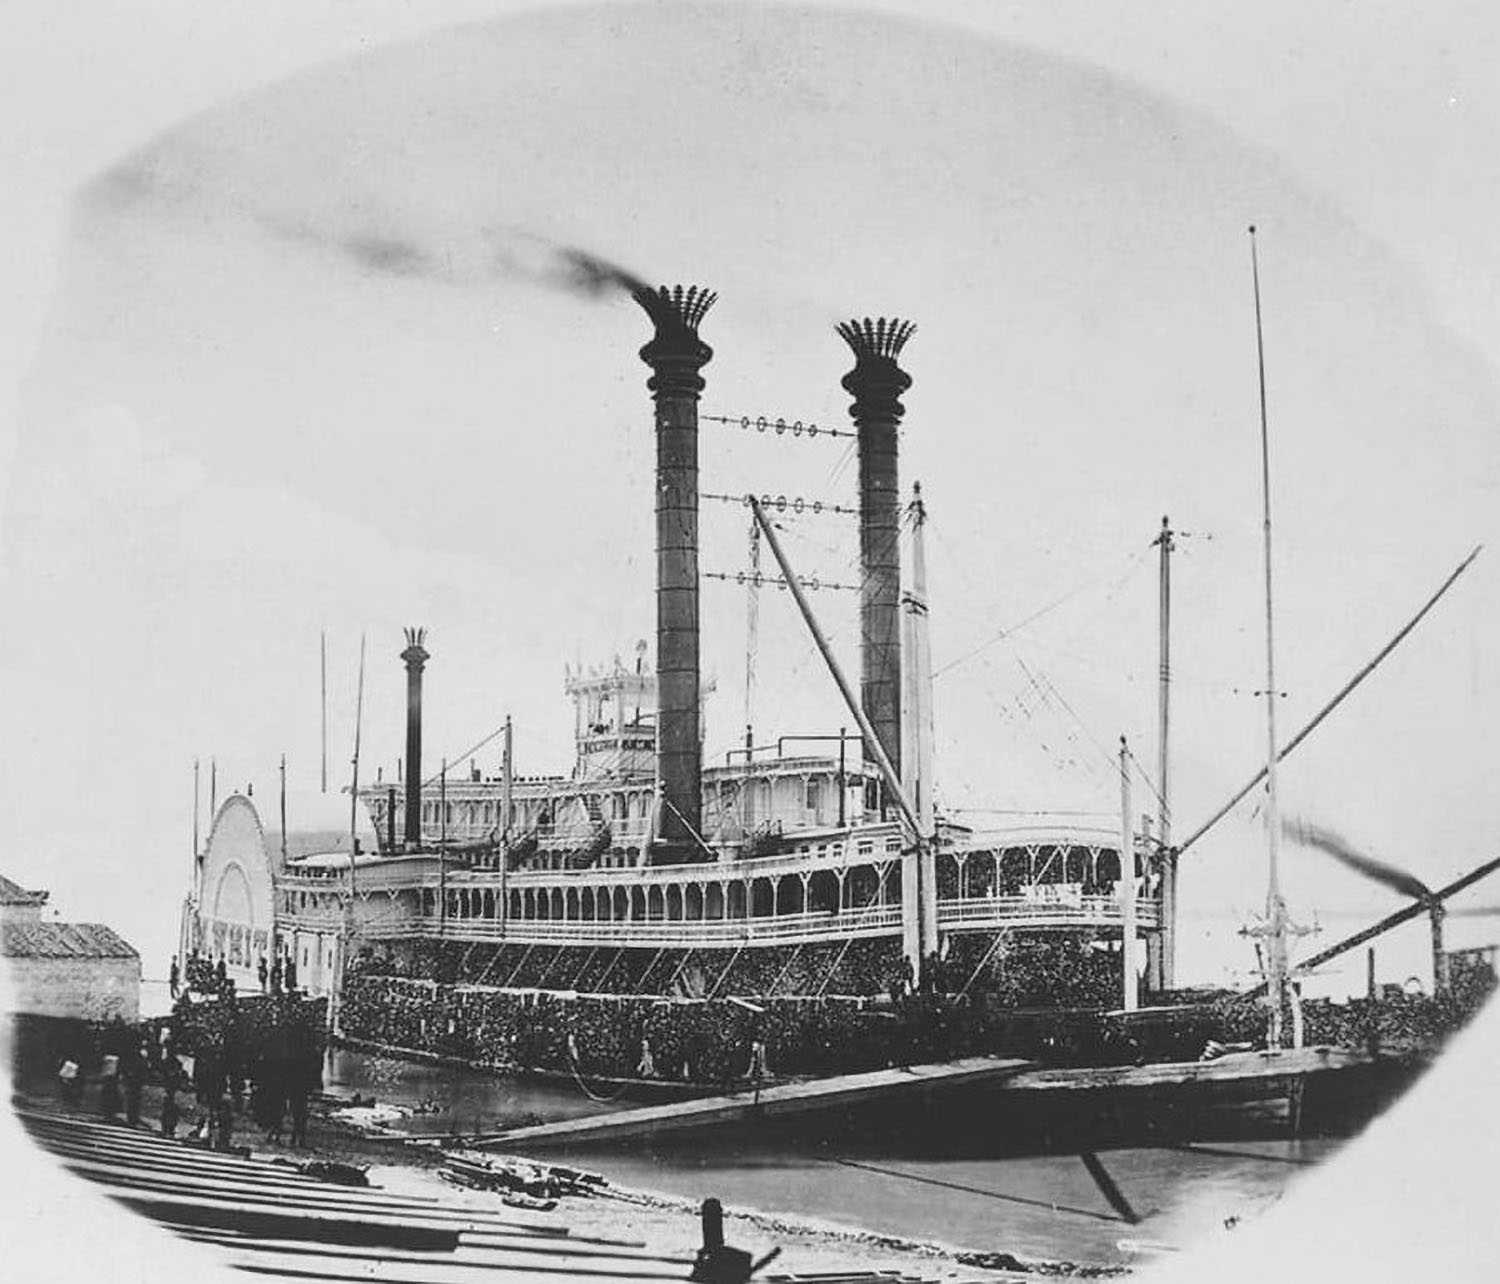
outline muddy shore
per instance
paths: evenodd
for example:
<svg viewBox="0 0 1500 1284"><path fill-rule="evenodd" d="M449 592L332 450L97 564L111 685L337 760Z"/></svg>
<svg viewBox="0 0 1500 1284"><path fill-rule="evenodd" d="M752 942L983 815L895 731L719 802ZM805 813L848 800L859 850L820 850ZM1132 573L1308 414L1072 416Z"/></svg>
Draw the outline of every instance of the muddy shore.
<svg viewBox="0 0 1500 1284"><path fill-rule="evenodd" d="M977 1253L938 1243L881 1234L876 1230L762 1212L753 1208L725 1205L725 1241L759 1257L779 1249L771 1274L834 1272L854 1269L896 1271L934 1281L1031 1279L1062 1276L1082 1278L1123 1275L1122 1269L1058 1261L1022 1260L1003 1252ZM256 1158L293 1160L328 1159L366 1166L373 1187L437 1196L454 1204L496 1197L456 1189L439 1177L443 1154L437 1147L412 1145L407 1138L359 1128L337 1118L338 1103L320 1099L309 1117L307 1145L298 1149L269 1138L242 1113L236 1117L233 1145L248 1146ZM598 1195L564 1197L553 1212L541 1214L578 1234L634 1240L655 1252L690 1260L702 1241L698 1203L672 1194L612 1183ZM18 1108L62 1113L66 1109L49 1083L22 1083L12 1097ZM142 1095L140 1128L156 1131L163 1097L160 1087L148 1084ZM179 1094L183 1120L177 1135L183 1136L201 1115L190 1094ZM80 1113L98 1118L98 1085L89 1084ZM117 1126L130 1127L118 1116ZM717 1193L705 1188L704 1198Z"/></svg>

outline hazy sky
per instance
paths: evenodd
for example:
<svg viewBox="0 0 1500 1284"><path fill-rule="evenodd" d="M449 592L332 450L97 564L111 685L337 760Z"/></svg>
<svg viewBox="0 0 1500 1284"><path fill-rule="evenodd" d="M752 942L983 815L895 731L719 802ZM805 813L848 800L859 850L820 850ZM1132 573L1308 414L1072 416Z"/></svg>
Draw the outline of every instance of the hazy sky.
<svg viewBox="0 0 1500 1284"><path fill-rule="evenodd" d="M546 6L544 16L499 20L532 6L465 0L10 3L0 6L0 170L6 195L0 456L6 467L0 654L4 874L51 890L65 917L111 921L163 972L189 867L192 759L217 755L222 781L270 797L281 751L302 789L317 781L317 634L330 632L336 776L347 770L357 639L369 635L368 762L392 764L401 747L400 626L430 627L428 754L456 752L514 713L523 770L567 767L566 659L605 659L651 633L650 410L637 350L647 326L629 302L572 298L531 281L549 242L582 245L648 278L716 287L705 410L846 422L838 318L893 312L916 321L902 476L922 479L932 510L933 659L940 669L1061 599L1063 603L938 679L939 783L949 804L1106 810L1115 804L1105 756L1122 730L1153 760L1155 587L1148 544L1164 511L1186 532L1177 579L1178 826L1191 825L1251 771L1261 751L1255 369L1245 224L1261 225L1277 514L1283 728L1292 729L1388 637L1475 542L1493 545L1435 616L1285 769L1287 804L1436 883L1494 854L1497 749L1496 334L1500 332L1500 22L1486 3L945 3L848 6ZM1367 1139L1410 1179L1387 1187L1316 1173L1316 1244L1384 1266L1369 1277L1485 1278L1474 1174L1413 1113ZM772 442L705 425L704 484L852 500L853 471L838 442ZM765 602L761 726L797 730L843 721L784 599ZM1189 860L1184 891L1195 925L1251 912L1261 896L1260 830L1242 815ZM87 1268L108 1214L43 1169L29 1178L28 1223L59 1279ZM706 584L711 750L720 750L741 721L742 595ZM1292 855L1287 875L1294 915L1387 909L1396 899L1317 857ZM1291 1207L1231 1240L1211 1276L1340 1260L1284 1253ZM826 518L787 531L794 557L827 577L848 576L853 531ZM1462 1110L1474 1156L1491 1079L1445 1063L1417 1095ZM189 1250L119 1224L107 1232L113 1269L170 1276ZM705 510L705 567L734 570L743 554L743 515ZM1198 976L1247 962L1241 943L1222 937L1185 943ZM817 602L849 655L850 604L823 593ZM1452 918L1451 939L1494 940L1494 920ZM1057 692L1036 705L1022 663ZM1421 957L1421 924L1391 951Z"/></svg>
<svg viewBox="0 0 1500 1284"><path fill-rule="evenodd" d="M571 719L560 685L565 660L603 661L653 634L650 414L638 349L649 329L633 303L552 289L549 246L581 246L648 279L714 287L705 411L848 424L839 318L893 313L916 321L902 467L929 500L940 797L951 806L1109 813L1118 803L1108 755L1123 732L1155 772L1155 529L1163 512L1187 533L1176 568L1176 808L1180 833L1242 782L1262 754L1257 406L1247 223L1260 224L1275 483L1282 731L1289 733L1388 637L1495 522L1497 382L1486 344L1500 319L1490 214L1500 197L1493 22L1480 6L1265 7L1206 18L1197 6L937 6L947 25L914 21L902 6L567 5L497 21L506 5L221 6L210 24L177 5L95 10L63 25L39 5L6 8L5 142L17 288L4 350L17 373L4 540L5 873L50 888L66 916L109 919L163 970L190 857L192 759L217 757L221 783L271 799L281 752L299 789L318 780L318 632L330 640L333 776L346 780L359 635L369 637L365 778L402 752L401 626L429 627L428 767L515 716L521 771L567 770ZM1492 854L1500 596L1488 553L1435 615L1284 771L1286 805L1438 883ZM776 439L705 424L702 485L855 502L845 441ZM758 725L768 733L831 730L846 720L784 594L763 602ZM1248 915L1262 898L1261 832L1247 807L1190 858L1184 893L1194 919ZM743 591L704 583L710 756L737 742L743 720ZM1393 908L1395 898L1317 857L1290 854L1287 883L1297 917ZM807 572L849 581L857 545L847 518L789 523L789 550ZM743 511L705 504L704 569L739 570L745 547ZM1209 980L1249 956L1220 940L1186 943L1188 969ZM852 600L827 592L815 601L852 666ZM1454 919L1454 938L1490 939L1493 922Z"/></svg>

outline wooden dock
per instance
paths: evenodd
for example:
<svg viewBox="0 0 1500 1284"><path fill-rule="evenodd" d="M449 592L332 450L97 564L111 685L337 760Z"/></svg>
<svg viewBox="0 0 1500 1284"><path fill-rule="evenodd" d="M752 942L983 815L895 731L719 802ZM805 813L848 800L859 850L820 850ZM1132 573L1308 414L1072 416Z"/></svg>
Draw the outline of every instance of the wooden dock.
<svg viewBox="0 0 1500 1284"><path fill-rule="evenodd" d="M918 1098L934 1090L988 1083L999 1084L1034 1064L1024 1060L989 1057L974 1057L943 1063L900 1067L808 1080L774 1083L759 1089L748 1088L724 1095L522 1127L478 1138L472 1144L482 1148L508 1150L548 1146L588 1145L824 1110L879 1101Z"/></svg>

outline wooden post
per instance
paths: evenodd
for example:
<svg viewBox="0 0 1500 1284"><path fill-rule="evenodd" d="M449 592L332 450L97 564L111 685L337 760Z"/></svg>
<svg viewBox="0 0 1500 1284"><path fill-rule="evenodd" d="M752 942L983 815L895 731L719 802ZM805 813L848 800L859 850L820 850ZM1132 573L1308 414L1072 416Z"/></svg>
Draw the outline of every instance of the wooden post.
<svg viewBox="0 0 1500 1284"><path fill-rule="evenodd" d="M1131 818L1130 756L1127 739L1122 735L1120 743L1121 815L1121 836L1119 857L1120 873L1119 893L1122 919L1122 1007L1127 1011L1134 1011L1138 1006L1138 981L1135 965L1136 903L1136 863Z"/></svg>
<svg viewBox="0 0 1500 1284"><path fill-rule="evenodd" d="M1153 983L1159 991L1175 988L1177 892L1177 855L1171 844L1169 723L1170 705L1170 557L1175 548L1174 535L1167 516L1163 516L1161 531L1157 541L1159 549L1159 639L1158 780L1159 797L1158 834L1161 867L1160 896L1161 922L1156 955L1157 965L1153 970Z"/></svg>
<svg viewBox="0 0 1500 1284"><path fill-rule="evenodd" d="M1433 972L1433 987L1432 991L1435 996L1445 993L1449 987L1448 962L1444 941L1443 921L1446 911L1441 901L1434 898L1429 907Z"/></svg>

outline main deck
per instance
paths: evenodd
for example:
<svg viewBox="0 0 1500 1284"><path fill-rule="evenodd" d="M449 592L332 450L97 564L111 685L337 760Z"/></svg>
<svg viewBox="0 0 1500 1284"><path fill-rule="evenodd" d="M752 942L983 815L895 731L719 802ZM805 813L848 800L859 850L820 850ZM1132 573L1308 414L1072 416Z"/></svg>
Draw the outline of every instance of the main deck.
<svg viewBox="0 0 1500 1284"><path fill-rule="evenodd" d="M728 858L688 865L511 869L477 866L440 852L365 858L356 865L351 925L361 945L423 941L617 949L728 951L866 940L899 935L902 929L902 845L896 825L810 831L788 841L791 850L773 856ZM940 930L947 934L1081 930L1118 940L1125 921L1119 881L1118 838L1102 830L1033 828L988 835L970 835L944 846L937 856L937 911ZM303 983L319 990L345 927L349 858L332 856L291 865L276 880L276 928L300 951ZM1161 901L1154 875L1148 872L1134 887L1136 928L1149 938L1161 929Z"/></svg>

